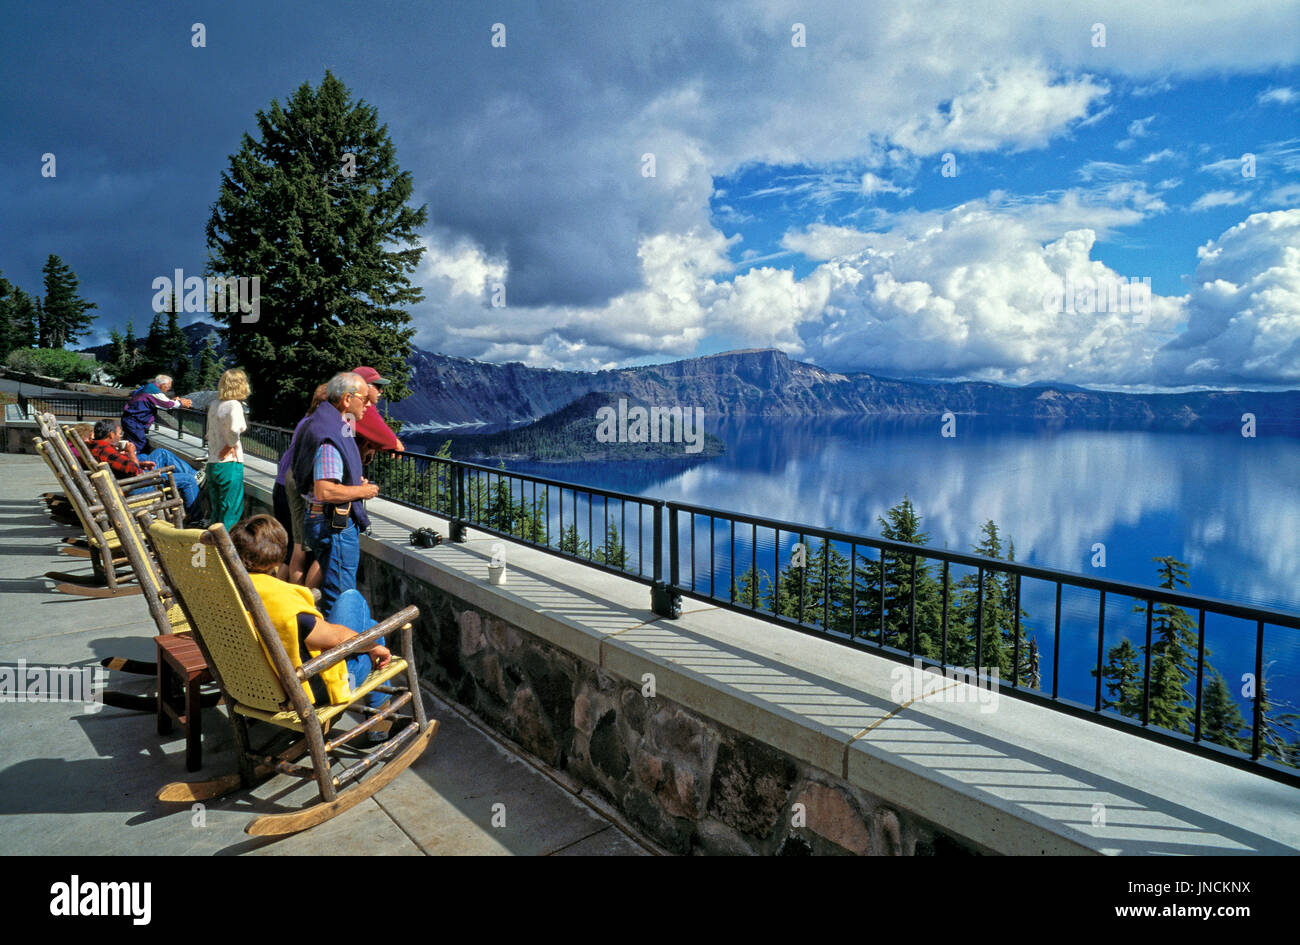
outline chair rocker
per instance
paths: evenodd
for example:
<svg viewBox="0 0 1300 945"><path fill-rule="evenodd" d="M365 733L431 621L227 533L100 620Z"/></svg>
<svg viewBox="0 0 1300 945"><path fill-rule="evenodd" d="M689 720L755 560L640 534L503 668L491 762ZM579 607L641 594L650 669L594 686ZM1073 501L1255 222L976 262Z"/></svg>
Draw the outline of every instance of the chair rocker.
<svg viewBox="0 0 1300 945"><path fill-rule="evenodd" d="M190 803L215 797L278 773L317 781L319 801L299 811L258 816L245 829L254 836L286 835L322 823L371 796L394 779L420 756L439 727L425 716L414 665L411 623L420 613L416 607L405 608L345 643L325 652L295 669L223 525L217 522L205 530L183 530L155 521L147 532L168 584L173 588L223 694L232 721L239 759L239 774L201 782L173 782L157 792L160 801ZM304 690L305 681L354 654L368 650L380 636L401 637L401 652L382 670L377 669L353 691L347 703L314 706ZM249 719L296 733L296 741L277 753L253 747L249 735ZM405 707L414 722L366 752L351 742L392 719ZM332 724L349 709L364 712L366 720L325 740ZM381 709L364 708L362 698L376 689L392 696ZM334 767L356 751L362 756L336 773ZM311 767L291 764L306 753L310 756Z"/></svg>

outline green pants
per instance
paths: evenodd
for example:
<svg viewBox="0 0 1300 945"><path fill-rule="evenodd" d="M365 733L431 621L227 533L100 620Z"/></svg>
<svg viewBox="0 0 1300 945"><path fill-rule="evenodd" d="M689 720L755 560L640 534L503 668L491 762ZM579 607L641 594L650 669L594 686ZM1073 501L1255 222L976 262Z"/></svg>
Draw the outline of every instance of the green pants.
<svg viewBox="0 0 1300 945"><path fill-rule="evenodd" d="M211 522L221 521L228 531L242 519L244 506L244 465L239 462L206 463L206 487L208 492Z"/></svg>

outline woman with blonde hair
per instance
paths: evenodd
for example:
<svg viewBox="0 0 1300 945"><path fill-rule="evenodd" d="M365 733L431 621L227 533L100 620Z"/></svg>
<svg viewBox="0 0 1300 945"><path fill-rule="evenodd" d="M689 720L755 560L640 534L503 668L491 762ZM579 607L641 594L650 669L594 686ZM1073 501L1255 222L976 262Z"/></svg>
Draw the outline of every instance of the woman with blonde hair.
<svg viewBox="0 0 1300 945"><path fill-rule="evenodd" d="M222 373L218 386L218 398L209 405L207 426L208 456L206 475L211 521L221 521L229 531L242 519L244 505L244 455L239 435L247 429L242 401L246 400L250 392L247 375L242 369L231 369Z"/></svg>

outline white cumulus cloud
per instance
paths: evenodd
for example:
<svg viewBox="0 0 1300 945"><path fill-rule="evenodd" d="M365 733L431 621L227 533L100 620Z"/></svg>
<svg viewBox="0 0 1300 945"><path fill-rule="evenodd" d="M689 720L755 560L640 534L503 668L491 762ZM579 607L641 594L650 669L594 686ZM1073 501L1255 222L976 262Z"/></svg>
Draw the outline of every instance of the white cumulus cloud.
<svg viewBox="0 0 1300 945"><path fill-rule="evenodd" d="M1300 210L1292 209L1251 215L1199 249L1199 260L1186 306L1186 330L1163 347L1154 360L1159 378L1167 383L1242 384L1300 383Z"/></svg>

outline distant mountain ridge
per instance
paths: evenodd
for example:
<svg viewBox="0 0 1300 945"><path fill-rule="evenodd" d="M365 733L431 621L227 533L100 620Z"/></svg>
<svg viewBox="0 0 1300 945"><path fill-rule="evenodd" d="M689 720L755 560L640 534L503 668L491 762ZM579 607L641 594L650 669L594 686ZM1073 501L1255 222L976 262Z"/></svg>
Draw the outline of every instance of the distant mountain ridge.
<svg viewBox="0 0 1300 945"><path fill-rule="evenodd" d="M534 368L516 362L498 364L414 349L410 358L410 396L387 407L407 432L464 434L473 425L497 428L535 422L568 406L588 394L620 392L643 403L662 406L702 407L709 418L738 415L936 417L947 411L960 415L992 415L1013 419L1100 423L1128 426L1169 425L1220 428L1242 424L1242 414L1253 414L1260 425L1292 428L1300 422L1300 392L1217 391L1162 394L1137 394L1097 391L1062 382L1035 382L1019 388L984 382L940 382L892 379L864 373L838 373L792 359L777 349L743 349L660 364L592 372ZM217 326L197 322L183 327L195 358ZM111 353L107 345L86 349L101 357Z"/></svg>
<svg viewBox="0 0 1300 945"><path fill-rule="evenodd" d="M1253 414L1260 425L1294 425L1300 418L1300 391L1271 392L1225 391L1160 394L1137 394L1094 391L1063 383L1010 387L984 382L924 383L883 378L864 373L842 374L791 359L775 348L734 351L662 364L594 372L531 368L519 363L497 364L415 350L412 359L411 397L391 406L391 415L412 426L481 423L493 424L530 422L564 407L588 393L621 391L648 404L702 406L707 416L757 415L790 417L852 415L891 417L922 416L937 417L948 410L959 415L994 415L1009 418L1142 426L1165 424L1221 428L1242 423L1242 414Z"/></svg>

